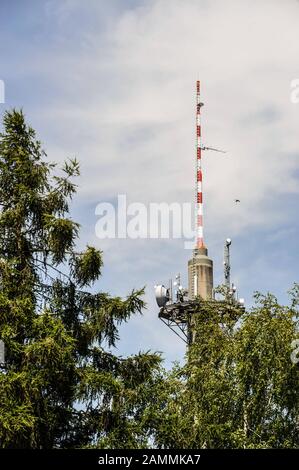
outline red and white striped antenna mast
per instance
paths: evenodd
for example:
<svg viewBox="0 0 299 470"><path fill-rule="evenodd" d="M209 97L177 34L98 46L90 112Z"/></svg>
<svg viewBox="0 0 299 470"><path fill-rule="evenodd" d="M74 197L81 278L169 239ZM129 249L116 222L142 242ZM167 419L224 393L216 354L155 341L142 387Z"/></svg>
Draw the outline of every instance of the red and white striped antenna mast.
<svg viewBox="0 0 299 470"><path fill-rule="evenodd" d="M202 150L201 145L201 120L200 111L203 104L200 100L200 81L198 80L196 84L196 148L197 152L196 165L196 248L204 247L203 234L203 204L202 181L202 175L201 152Z"/></svg>
<svg viewBox="0 0 299 470"><path fill-rule="evenodd" d="M205 247L204 243L203 230L203 188L202 183L203 179L202 166L202 156L201 152L204 150L210 150L219 152L226 153L225 151L211 147L202 146L201 141L201 108L204 104L201 102L200 95L200 82L199 79L196 83L196 248L200 248Z"/></svg>

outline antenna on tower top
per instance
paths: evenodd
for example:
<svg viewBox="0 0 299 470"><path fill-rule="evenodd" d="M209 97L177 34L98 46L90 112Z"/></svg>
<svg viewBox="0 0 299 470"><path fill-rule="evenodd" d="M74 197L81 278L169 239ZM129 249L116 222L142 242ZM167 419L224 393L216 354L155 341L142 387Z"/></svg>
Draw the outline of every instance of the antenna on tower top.
<svg viewBox="0 0 299 470"><path fill-rule="evenodd" d="M204 247L203 232L203 212L202 177L201 152L202 151L201 140L201 129L200 110L203 104L200 100L200 81L197 81L196 86L196 146L197 150L196 169L196 248L200 248Z"/></svg>
<svg viewBox="0 0 299 470"><path fill-rule="evenodd" d="M218 152L222 153L226 153L226 151L212 147L203 146L201 143L201 107L205 104L201 102L200 95L200 83L199 79L196 83L196 248L205 248L204 242L203 231L203 179L202 164L201 151L209 150Z"/></svg>

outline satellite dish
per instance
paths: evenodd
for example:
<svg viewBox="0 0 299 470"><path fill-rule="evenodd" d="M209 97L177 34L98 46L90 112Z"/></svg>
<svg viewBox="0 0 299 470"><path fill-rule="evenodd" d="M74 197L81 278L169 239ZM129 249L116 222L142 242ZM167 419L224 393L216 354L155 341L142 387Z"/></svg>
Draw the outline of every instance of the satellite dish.
<svg viewBox="0 0 299 470"><path fill-rule="evenodd" d="M169 300L170 300L169 289L168 289L163 285L156 285L155 287L154 285L155 291L155 293L156 301L159 307L164 307Z"/></svg>

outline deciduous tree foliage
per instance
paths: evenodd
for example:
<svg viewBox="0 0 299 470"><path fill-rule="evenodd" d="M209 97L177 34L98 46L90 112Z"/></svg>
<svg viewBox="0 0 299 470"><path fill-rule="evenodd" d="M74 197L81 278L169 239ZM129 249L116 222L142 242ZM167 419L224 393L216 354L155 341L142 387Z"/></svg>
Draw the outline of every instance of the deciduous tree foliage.
<svg viewBox="0 0 299 470"><path fill-rule="evenodd" d="M291 292L291 306L280 306L272 294L255 294L256 305L249 313L228 308L223 315L215 306L199 303L194 313L195 342L189 349L185 366L176 368L170 372L166 381L160 383L160 412L154 413L156 446L163 448L297 448L299 443L299 366L291 361L292 341L299 337L298 328L298 285Z"/></svg>
<svg viewBox="0 0 299 470"><path fill-rule="evenodd" d="M87 288L100 277L102 265L102 253L89 245L82 254L75 251L80 226L69 217L69 203L76 190L73 178L79 174L78 162L74 159L64 164L60 175L53 164L49 164L33 129L26 125L23 113L14 110L5 114L0 141L0 337L5 342L6 362L0 373L0 446L6 448L39 448L97 446L116 447L143 447L147 441L147 433L140 418L144 404L139 398L139 392L149 380L160 361L159 355L146 353L123 359L102 348L105 343L113 348L118 338L118 326L143 309L142 290L134 291L124 300L101 292L91 293Z"/></svg>

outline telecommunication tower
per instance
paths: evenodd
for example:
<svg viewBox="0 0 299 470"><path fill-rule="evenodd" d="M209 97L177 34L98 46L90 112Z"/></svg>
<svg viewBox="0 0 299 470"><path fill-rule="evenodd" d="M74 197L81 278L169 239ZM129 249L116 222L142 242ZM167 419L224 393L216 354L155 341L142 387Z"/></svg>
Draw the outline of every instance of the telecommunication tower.
<svg viewBox="0 0 299 470"><path fill-rule="evenodd" d="M155 286L155 292L157 304L160 308L159 314L159 318L181 338L190 345L194 340L195 336L192 330L195 311L200 313L200 306L209 303L221 313L227 312L229 309L234 310L236 306L242 308L243 300L237 301L235 297L235 287L230 285L230 268L229 247L231 243L230 239L226 240L224 260L224 283L228 292L232 292L232 295L225 295L224 300L216 300L213 287L213 261L208 256L208 251L204 241L203 218L203 182L202 159L202 151L209 150L225 153L225 151L212 147L203 146L201 140L202 135L201 122L201 109L203 106L200 96L200 81L196 81L196 173L196 211L195 215L196 235L196 240L192 258L188 262L188 290L184 289L180 284L180 276L176 276L176 295L173 299L173 282L170 280L168 288L163 285Z"/></svg>

